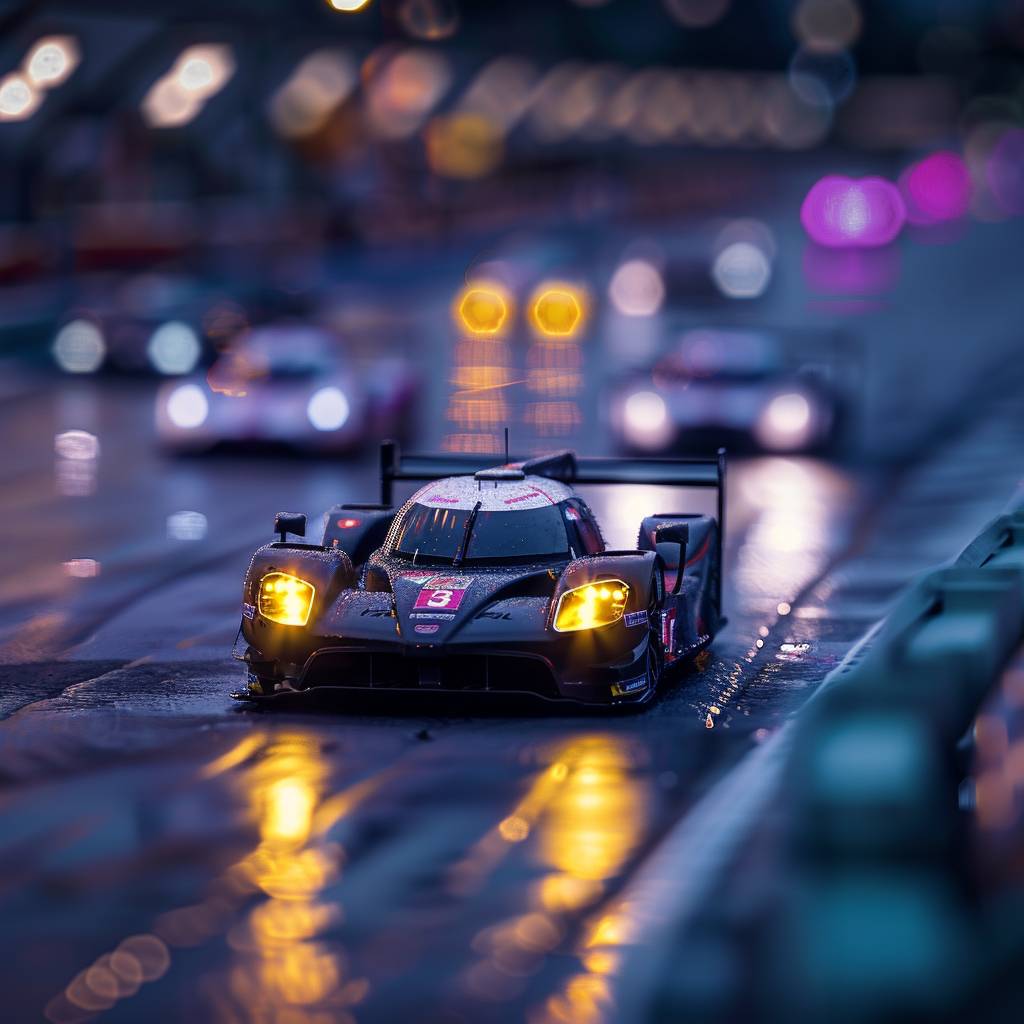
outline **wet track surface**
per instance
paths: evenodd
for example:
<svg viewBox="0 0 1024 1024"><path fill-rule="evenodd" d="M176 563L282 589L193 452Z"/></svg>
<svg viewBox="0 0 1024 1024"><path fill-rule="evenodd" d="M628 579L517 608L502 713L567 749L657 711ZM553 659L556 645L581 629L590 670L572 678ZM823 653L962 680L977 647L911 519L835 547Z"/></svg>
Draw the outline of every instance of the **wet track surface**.
<svg viewBox="0 0 1024 1024"><path fill-rule="evenodd" d="M809 460L763 459L737 464L731 478L728 606L732 620L703 671L675 681L644 713L608 717L529 708L340 707L323 714L253 712L230 703L240 672L225 656L237 626L237 587L245 558L280 499L260 492L257 465L167 466L166 495L149 488L112 513L127 524L149 500L153 519L173 512L180 472L207 490L196 497L231 544L151 540L162 552L159 578L134 579L132 559L154 559L140 538L137 555L123 540L96 580L33 576L37 606L5 638L2 748L4 962L22 965L18 1012L27 1020L87 969L95 973L49 1005L52 1019L75 1020L105 1008L108 1019L134 1020L158 1011L213 1020L249 1019L260 1006L290 1010L294 1019L391 1019L416 1013L419 1019L579 1019L602 1002L601 976L616 944L601 916L664 834L739 757L792 711L879 612L877 600L905 577L899 532L915 533L917 509L879 535L880 484ZM85 539L106 533L102 522L41 522L34 536L66 558L79 556ZM646 507L667 495L642 492L617 505L596 494L595 511L624 543ZM340 474L299 464L287 504L312 507L335 496ZM100 466L144 463L148 456L112 423ZM988 469L992 486L963 517L964 530L1005 501L1007 486ZM137 995L109 958L127 940L118 964L141 963ZM876 565L839 562L846 550L875 552ZM844 579L840 603L828 591Z"/></svg>
<svg viewBox="0 0 1024 1024"><path fill-rule="evenodd" d="M525 705L343 703L321 709L249 709L229 700L242 674L228 655L238 624L240 579L251 550L266 539L274 512L285 508L314 514L336 501L374 498L374 467L294 461L164 459L151 445L151 392L143 385L89 382L40 391L30 382L3 407L5 522L15 541L4 548L0 587L0 951L10 1020L175 1019L234 1022L588 1020L609 1014L611 983L624 944L646 951L666 935L675 909L667 889L662 921L648 915L649 933L625 935L622 909L672 836L750 753L769 739L867 630L908 576L952 555L1008 498L1021 477L1019 407L975 396L958 422L935 426L908 462L867 471L803 458L750 458L731 465L726 562L728 626L699 670L670 681L654 704L639 713L600 715ZM663 489L634 487L628 494L588 493L611 543L631 546L641 518L678 500ZM98 460L53 452L56 433L87 429L102 441ZM167 518L197 508L206 515L206 532L189 540ZM96 577L70 577L65 563L88 558L100 563Z"/></svg>

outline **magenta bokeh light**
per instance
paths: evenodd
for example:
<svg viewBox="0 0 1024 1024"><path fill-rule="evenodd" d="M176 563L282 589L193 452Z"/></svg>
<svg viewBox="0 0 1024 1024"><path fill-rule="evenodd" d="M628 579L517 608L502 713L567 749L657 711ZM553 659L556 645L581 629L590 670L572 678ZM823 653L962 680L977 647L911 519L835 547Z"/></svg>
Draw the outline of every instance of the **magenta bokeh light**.
<svg viewBox="0 0 1024 1024"><path fill-rule="evenodd" d="M911 223L919 225L937 224L962 218L968 211L971 202L972 186L970 174L965 162L958 154L948 151L941 151L932 154L911 166L900 178L900 186L907 210L907 218Z"/></svg>
<svg viewBox="0 0 1024 1024"><path fill-rule="evenodd" d="M987 163L987 177L990 191L1003 212L1010 215L1024 215L1024 129L1011 129L1004 133L994 147Z"/></svg>
<svg viewBox="0 0 1024 1024"><path fill-rule="evenodd" d="M879 177L851 178L831 174L817 182L810 190L801 207L801 221L807 234L820 245L831 248L868 248L887 245L898 236L906 221L906 208L898 188L892 183Z"/></svg>

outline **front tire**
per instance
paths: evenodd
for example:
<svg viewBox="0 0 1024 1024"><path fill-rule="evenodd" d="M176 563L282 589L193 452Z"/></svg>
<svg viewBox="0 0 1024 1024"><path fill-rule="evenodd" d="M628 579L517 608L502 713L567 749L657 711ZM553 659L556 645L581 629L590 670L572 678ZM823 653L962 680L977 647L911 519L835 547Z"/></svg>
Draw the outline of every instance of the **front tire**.
<svg viewBox="0 0 1024 1024"><path fill-rule="evenodd" d="M661 644L660 615L661 595L658 585L660 581L652 578L650 601L648 607L648 642L646 660L646 672L648 684L648 694L653 695L659 686L664 670L664 651Z"/></svg>

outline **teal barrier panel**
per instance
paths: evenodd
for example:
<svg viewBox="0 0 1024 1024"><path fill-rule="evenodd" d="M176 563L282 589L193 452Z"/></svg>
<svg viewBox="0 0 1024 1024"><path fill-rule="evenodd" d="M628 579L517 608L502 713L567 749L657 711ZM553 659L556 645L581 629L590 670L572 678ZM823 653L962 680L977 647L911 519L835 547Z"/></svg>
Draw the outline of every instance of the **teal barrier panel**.
<svg viewBox="0 0 1024 1024"><path fill-rule="evenodd" d="M909 588L855 666L833 674L800 716L783 792L792 794L785 848L791 869L788 886L780 901L782 919L770 947L761 987L775 1018L790 1021L958 1020L977 1008L995 949L970 897L964 866L964 828L957 795L963 772L957 747L1024 635L1024 514L1015 512L992 521L950 566L933 572ZM1021 935L1003 951L1004 958L1021 951Z"/></svg>

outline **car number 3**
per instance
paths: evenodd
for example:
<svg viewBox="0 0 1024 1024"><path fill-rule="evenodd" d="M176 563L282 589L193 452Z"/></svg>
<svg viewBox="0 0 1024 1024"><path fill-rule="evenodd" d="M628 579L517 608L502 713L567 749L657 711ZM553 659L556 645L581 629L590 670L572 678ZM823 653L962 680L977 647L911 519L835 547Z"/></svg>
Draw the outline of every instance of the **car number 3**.
<svg viewBox="0 0 1024 1024"><path fill-rule="evenodd" d="M453 590L433 590L426 602L427 606L433 608L446 608L451 604L453 597Z"/></svg>

